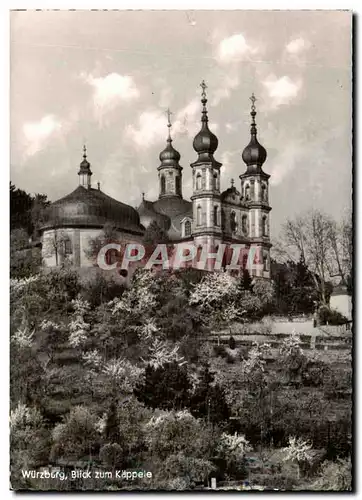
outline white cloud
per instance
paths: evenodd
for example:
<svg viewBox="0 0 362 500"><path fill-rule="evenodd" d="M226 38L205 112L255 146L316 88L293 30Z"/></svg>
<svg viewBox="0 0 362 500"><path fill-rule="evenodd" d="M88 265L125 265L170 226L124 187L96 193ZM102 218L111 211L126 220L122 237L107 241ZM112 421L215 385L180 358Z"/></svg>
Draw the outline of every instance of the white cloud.
<svg viewBox="0 0 362 500"><path fill-rule="evenodd" d="M49 114L44 116L40 121L36 122L25 123L23 126L23 131L26 141L26 155L31 156L43 148L45 142L62 128L61 124L54 115Z"/></svg>
<svg viewBox="0 0 362 500"><path fill-rule="evenodd" d="M304 39L300 37L291 41L286 47L286 51L290 54L296 55L300 53L309 49L311 45L309 41Z"/></svg>
<svg viewBox="0 0 362 500"><path fill-rule="evenodd" d="M167 136L167 120L165 114L159 111L144 111L139 118L139 126L135 127L129 124L126 128L126 135L138 146L142 148L146 148L166 140Z"/></svg>
<svg viewBox="0 0 362 500"><path fill-rule="evenodd" d="M249 45L243 35L240 33L224 39L219 43L217 56L220 62L224 62L226 63L238 61L248 57L251 54L258 52L258 49Z"/></svg>
<svg viewBox="0 0 362 500"><path fill-rule="evenodd" d="M211 105L214 106L218 105L221 100L225 99L230 97L231 91L236 89L240 83L238 76L234 76L226 75L223 80L221 86L213 92L213 97L211 101Z"/></svg>
<svg viewBox="0 0 362 500"><path fill-rule="evenodd" d="M236 125L232 123L227 122L225 125L225 126L227 133L231 133L235 131L236 129Z"/></svg>
<svg viewBox="0 0 362 500"><path fill-rule="evenodd" d="M171 87L165 87L163 88L162 89L160 95L159 103L158 103L160 107L165 108L171 107L170 106L170 104L173 97L173 91Z"/></svg>
<svg viewBox="0 0 362 500"><path fill-rule="evenodd" d="M173 124L173 133L176 134L185 135L189 137L194 137L200 128L200 123L202 107L200 101L196 99L192 99L185 107L178 111L176 115L176 120Z"/></svg>
<svg viewBox="0 0 362 500"><path fill-rule="evenodd" d="M284 76L278 79L275 75L270 75L266 80L262 82L266 89L269 97L271 100L271 107L276 108L282 105L287 104L297 97L302 87L302 80L300 79L293 81L289 76Z"/></svg>
<svg viewBox="0 0 362 500"><path fill-rule="evenodd" d="M295 142L291 142L283 147L280 152L276 157L273 162L270 181L271 185L276 185L280 184L287 175L294 170L297 165L302 159L305 154L305 148L299 143Z"/></svg>
<svg viewBox="0 0 362 500"><path fill-rule="evenodd" d="M133 80L132 77L126 75L124 76L117 73L111 73L106 76L96 78L91 75L82 74L81 77L90 85L94 88L93 102L95 107L97 116L101 119L103 113L108 111L114 108L114 106L122 102L130 101L139 98L140 93Z"/></svg>

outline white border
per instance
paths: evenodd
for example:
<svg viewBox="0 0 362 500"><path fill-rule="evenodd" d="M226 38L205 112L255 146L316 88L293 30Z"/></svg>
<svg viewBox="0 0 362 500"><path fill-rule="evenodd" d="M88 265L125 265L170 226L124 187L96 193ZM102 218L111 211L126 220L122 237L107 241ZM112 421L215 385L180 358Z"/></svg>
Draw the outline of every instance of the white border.
<svg viewBox="0 0 362 500"><path fill-rule="evenodd" d="M1 63L1 128L2 176L1 189L5 190L0 198L2 219L1 270L0 284L4 287L0 302L2 323L1 336L2 348L0 352L2 356L1 363L2 370L1 391L1 409L0 485L1 499L8 498L13 494L9 491L8 458L8 401L9 395L8 356L9 352L8 343L9 320L8 293L9 259L8 260L9 234L8 218L9 214L8 192L9 180L9 131L9 9L77 9L81 10L94 9L135 9L220 10L240 9L249 10L318 10L352 10L358 15L361 11L360 0L352 0L347 3L340 1L302 0L281 0L272 2L265 0L254 0L250 2L242 2L234 0L224 0L220 2L193 0L160 0L153 2L145 0L103 0L72 1L66 0L39 0L35 2L31 0L21 0L15 1L3 0L0 6L0 25L1 41L0 45ZM361 415L356 400L355 409L355 434L354 438L355 462L356 468L354 473L357 490L360 483L359 479L361 468L357 460L361 447L360 434L357 430L357 416ZM362 221L358 216L360 212L356 202L355 211L355 221L359 236L356 240L358 252L356 256L356 276L359 285L362 271L357 265L361 247ZM360 376L361 372L358 368L357 359L361 359L360 352L361 342L356 342L355 365L355 393L362 386ZM361 193L362 189L362 175L360 172L354 184L355 199L357 190ZM361 310L362 300L359 294L355 304L356 311ZM51 495L43 494L32 494L33 498L47 498ZM354 144L362 144L360 130ZM360 53L357 51L356 63L360 62ZM97 498L105 498L107 494L100 494ZM359 169L359 164L354 166L356 174ZM359 115L360 105L354 112ZM293 494L282 494L285 498ZM358 38L355 32L357 38L355 46L357 50ZM77 495L69 493L68 498ZM359 332L354 331L357 338ZM338 38L338 31L334 34Z"/></svg>

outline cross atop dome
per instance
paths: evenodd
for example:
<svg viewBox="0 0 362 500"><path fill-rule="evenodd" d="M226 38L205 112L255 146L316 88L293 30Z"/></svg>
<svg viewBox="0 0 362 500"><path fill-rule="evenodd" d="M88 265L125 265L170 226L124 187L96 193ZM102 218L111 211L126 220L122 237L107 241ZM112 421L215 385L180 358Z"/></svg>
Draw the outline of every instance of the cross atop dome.
<svg viewBox="0 0 362 500"><path fill-rule="evenodd" d="M204 91L208 88L204 80L203 79L200 85L200 86L202 89L202 97L206 97L206 92Z"/></svg>
<svg viewBox="0 0 362 500"><path fill-rule="evenodd" d="M254 94L254 92L253 92L251 97L250 98L250 99L252 103L252 110L255 110L255 103L257 100Z"/></svg>
<svg viewBox="0 0 362 500"><path fill-rule="evenodd" d="M168 139L171 140L171 129L172 125L171 120L171 115L174 114L170 111L169 107L166 111L168 123L167 122L168 132Z"/></svg>

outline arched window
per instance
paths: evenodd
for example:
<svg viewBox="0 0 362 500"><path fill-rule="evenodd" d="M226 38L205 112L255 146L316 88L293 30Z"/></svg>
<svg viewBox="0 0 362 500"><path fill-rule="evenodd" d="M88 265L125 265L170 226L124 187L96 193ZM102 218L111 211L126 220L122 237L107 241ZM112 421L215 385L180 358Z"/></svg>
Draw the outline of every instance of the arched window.
<svg viewBox="0 0 362 500"><path fill-rule="evenodd" d="M262 184L261 189L261 200L266 202L267 200L267 189L265 184Z"/></svg>
<svg viewBox="0 0 362 500"><path fill-rule="evenodd" d="M223 230L225 227L225 212L222 208L221 210L221 223Z"/></svg>
<svg viewBox="0 0 362 500"><path fill-rule="evenodd" d="M165 194L165 191L166 183L164 175L161 175L161 194Z"/></svg>
<svg viewBox="0 0 362 500"><path fill-rule="evenodd" d="M267 217L265 216L263 216L262 221L262 232L263 236L267 236L268 234L267 221Z"/></svg>
<svg viewBox="0 0 362 500"><path fill-rule="evenodd" d="M232 232L236 232L237 230L236 214L233 210L230 215L230 227Z"/></svg>
<svg viewBox="0 0 362 500"><path fill-rule="evenodd" d="M201 206L198 206L197 209L197 224L199 227L202 223L202 210Z"/></svg>
<svg viewBox="0 0 362 500"><path fill-rule="evenodd" d="M184 224L184 231L185 237L191 236L191 222L188 220L186 220Z"/></svg>
<svg viewBox="0 0 362 500"><path fill-rule="evenodd" d="M214 206L213 213L213 224L217 226L218 224L218 206Z"/></svg>
<svg viewBox="0 0 362 500"><path fill-rule="evenodd" d="M242 217L242 231L244 235L248 235L248 217L245 213Z"/></svg>
<svg viewBox="0 0 362 500"><path fill-rule="evenodd" d="M245 186L245 201L250 201L250 186L251 185L247 184Z"/></svg>
<svg viewBox="0 0 362 500"><path fill-rule="evenodd" d="M218 176L216 172L213 175L213 189L216 190L218 189Z"/></svg>
<svg viewBox="0 0 362 500"><path fill-rule="evenodd" d="M264 271L269 271L269 262L268 255L269 254L265 253L264 252L263 257Z"/></svg>
<svg viewBox="0 0 362 500"><path fill-rule="evenodd" d="M181 194L181 178L182 177L178 176L176 178L176 194Z"/></svg>
<svg viewBox="0 0 362 500"><path fill-rule="evenodd" d="M201 190L202 188L202 177L200 173L198 173L196 177L196 190Z"/></svg>
<svg viewBox="0 0 362 500"><path fill-rule="evenodd" d="M65 256L70 255L73 253L72 247L72 243L71 239L67 238L66 238L63 243L64 250L64 254Z"/></svg>

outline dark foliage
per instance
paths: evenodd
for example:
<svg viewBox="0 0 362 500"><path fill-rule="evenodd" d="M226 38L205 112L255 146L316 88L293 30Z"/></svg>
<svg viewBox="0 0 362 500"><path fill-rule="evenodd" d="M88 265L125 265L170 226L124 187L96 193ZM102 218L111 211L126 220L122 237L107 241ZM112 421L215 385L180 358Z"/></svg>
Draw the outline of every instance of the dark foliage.
<svg viewBox="0 0 362 500"><path fill-rule="evenodd" d="M153 408L159 408L167 410L180 410L188 406L189 402L189 397L190 383L188 377L186 368L178 365L178 363L168 363L161 367L156 368L150 365L146 366L144 381L138 384L134 392L137 399L148 407Z"/></svg>

